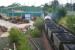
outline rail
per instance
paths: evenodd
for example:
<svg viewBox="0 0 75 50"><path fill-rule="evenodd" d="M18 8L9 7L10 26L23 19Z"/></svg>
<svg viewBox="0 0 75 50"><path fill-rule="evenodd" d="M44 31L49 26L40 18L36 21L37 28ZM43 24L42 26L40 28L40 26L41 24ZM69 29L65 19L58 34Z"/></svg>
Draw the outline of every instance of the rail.
<svg viewBox="0 0 75 50"><path fill-rule="evenodd" d="M29 38L30 41L34 46L36 50L40 50L39 45L38 43L34 43L37 41L30 39Z"/></svg>

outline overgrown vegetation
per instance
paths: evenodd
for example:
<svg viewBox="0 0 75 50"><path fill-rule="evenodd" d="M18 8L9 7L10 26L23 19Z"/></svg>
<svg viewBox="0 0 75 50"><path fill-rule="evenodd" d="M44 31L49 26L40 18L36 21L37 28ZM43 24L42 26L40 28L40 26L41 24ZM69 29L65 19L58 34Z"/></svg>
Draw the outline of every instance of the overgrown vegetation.
<svg viewBox="0 0 75 50"><path fill-rule="evenodd" d="M41 36L41 32L36 28L32 30L31 29L31 33L30 31L32 37L35 38L37 38Z"/></svg>
<svg viewBox="0 0 75 50"><path fill-rule="evenodd" d="M9 30L10 35L10 37L9 35L10 41L11 43L15 43L17 48L17 50L32 50L31 46L29 45L28 38L29 34L34 38L36 38L41 37L42 33L43 32L41 32L43 28L43 24L44 20L40 17L36 19L34 23L35 28L33 29L29 29L25 34L18 29L16 28L11 28L10 32ZM41 31L40 32L40 30L41 30Z"/></svg>
<svg viewBox="0 0 75 50"><path fill-rule="evenodd" d="M61 8L57 9L56 13L53 14L55 14L54 19L56 23L62 18L65 16L66 16L66 10L64 8Z"/></svg>
<svg viewBox="0 0 75 50"><path fill-rule="evenodd" d="M27 32L27 34L30 34L32 38L37 38L41 37L42 33L42 31L44 27L43 24L44 26L44 22L43 18L39 17L38 16L34 22L34 29L29 29Z"/></svg>
<svg viewBox="0 0 75 50"><path fill-rule="evenodd" d="M74 34L75 32L75 16L67 16L63 18L58 22L58 23L65 26L66 27L70 29L68 30L71 30Z"/></svg>
<svg viewBox="0 0 75 50"><path fill-rule="evenodd" d="M38 30L42 32L42 31L44 28L44 19L40 17L37 17L37 18L34 23L34 25Z"/></svg>
<svg viewBox="0 0 75 50"><path fill-rule="evenodd" d="M13 43L15 43L17 48L17 50L32 50L31 46L29 44L27 36L23 34L24 33L19 30L20 29L15 28L12 28L9 32L10 34L9 39L10 37L10 42Z"/></svg>

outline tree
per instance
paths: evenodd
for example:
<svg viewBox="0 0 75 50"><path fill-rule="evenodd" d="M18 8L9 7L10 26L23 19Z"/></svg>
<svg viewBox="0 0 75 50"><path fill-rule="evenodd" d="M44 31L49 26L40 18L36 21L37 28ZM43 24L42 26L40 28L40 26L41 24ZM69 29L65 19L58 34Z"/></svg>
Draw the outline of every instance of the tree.
<svg viewBox="0 0 75 50"><path fill-rule="evenodd" d="M66 11L65 8L59 8L54 15L56 16L53 17L56 23L58 23L59 20L66 15Z"/></svg>
<svg viewBox="0 0 75 50"><path fill-rule="evenodd" d="M63 8L62 8L58 10L58 13L59 17L64 17L66 14L66 10Z"/></svg>
<svg viewBox="0 0 75 50"><path fill-rule="evenodd" d="M18 3L14 3L8 6L9 7L17 7L22 5Z"/></svg>
<svg viewBox="0 0 75 50"><path fill-rule="evenodd" d="M65 6L66 10L72 10L72 4L68 3L67 2Z"/></svg>
<svg viewBox="0 0 75 50"><path fill-rule="evenodd" d="M52 8L51 5L49 5L46 3L43 8L44 13L46 16L48 12L52 12Z"/></svg>
<svg viewBox="0 0 75 50"><path fill-rule="evenodd" d="M73 9L75 12L75 3L73 3Z"/></svg>
<svg viewBox="0 0 75 50"><path fill-rule="evenodd" d="M47 3L46 3L43 8L44 14L47 15L47 13L45 12L47 12L49 7Z"/></svg>
<svg viewBox="0 0 75 50"><path fill-rule="evenodd" d="M5 6L0 6L0 8L5 8Z"/></svg>
<svg viewBox="0 0 75 50"><path fill-rule="evenodd" d="M53 0L51 5L54 11L57 7L58 9L59 4L58 0L54 0L54 2Z"/></svg>
<svg viewBox="0 0 75 50"><path fill-rule="evenodd" d="M50 6L46 3L44 6L43 10L46 11L49 7Z"/></svg>

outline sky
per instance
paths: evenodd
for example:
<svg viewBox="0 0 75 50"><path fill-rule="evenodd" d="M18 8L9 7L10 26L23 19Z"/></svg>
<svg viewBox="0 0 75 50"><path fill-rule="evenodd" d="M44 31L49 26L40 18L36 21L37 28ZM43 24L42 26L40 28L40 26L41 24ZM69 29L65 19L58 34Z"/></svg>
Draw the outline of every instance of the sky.
<svg viewBox="0 0 75 50"><path fill-rule="evenodd" d="M34 5L32 6L37 6L44 5L46 3L51 3L52 0L0 0L0 6L6 6L10 5L15 2L18 3L22 4L21 5L31 6ZM71 1L71 0L58 0L60 2L58 3L64 4ZM72 0L74 3L75 1L75 0Z"/></svg>

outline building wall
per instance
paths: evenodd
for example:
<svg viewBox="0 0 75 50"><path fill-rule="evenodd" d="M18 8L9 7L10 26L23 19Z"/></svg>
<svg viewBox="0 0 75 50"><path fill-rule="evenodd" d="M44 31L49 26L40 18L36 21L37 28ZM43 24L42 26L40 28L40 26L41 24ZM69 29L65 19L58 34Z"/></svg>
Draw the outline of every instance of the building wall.
<svg viewBox="0 0 75 50"><path fill-rule="evenodd" d="M6 15L11 17L12 16L24 16L26 14L30 14L32 18L33 15L34 17L38 16L42 16L43 12L42 8L41 7L37 7L27 6L21 6L19 7L12 7L0 8L0 13L5 13ZM21 12L16 12L19 11Z"/></svg>
<svg viewBox="0 0 75 50"><path fill-rule="evenodd" d="M8 16L24 16L26 14L30 14L32 16L42 16L43 13L9 13Z"/></svg>

